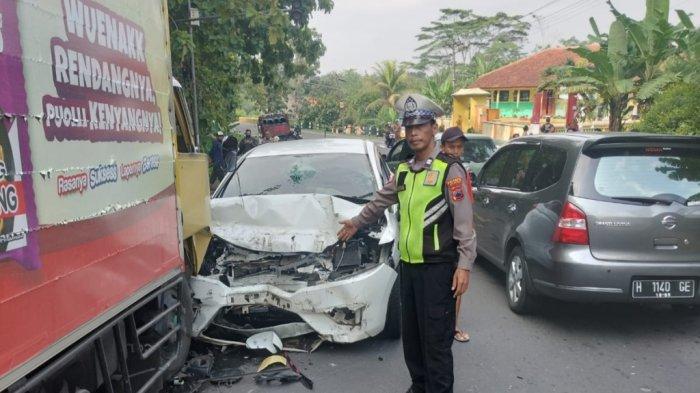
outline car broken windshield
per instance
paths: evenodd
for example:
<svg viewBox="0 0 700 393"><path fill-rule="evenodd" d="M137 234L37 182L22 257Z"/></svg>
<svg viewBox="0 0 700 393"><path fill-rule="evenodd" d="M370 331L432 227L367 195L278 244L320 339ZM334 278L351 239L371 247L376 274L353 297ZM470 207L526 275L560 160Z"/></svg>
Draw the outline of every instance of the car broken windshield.
<svg viewBox="0 0 700 393"><path fill-rule="evenodd" d="M230 197L253 195L312 194L322 194L333 195L343 198L364 199L372 195L377 188L373 173L365 154L332 154L284 155L277 156L255 157L244 160L231 178L221 196Z"/></svg>

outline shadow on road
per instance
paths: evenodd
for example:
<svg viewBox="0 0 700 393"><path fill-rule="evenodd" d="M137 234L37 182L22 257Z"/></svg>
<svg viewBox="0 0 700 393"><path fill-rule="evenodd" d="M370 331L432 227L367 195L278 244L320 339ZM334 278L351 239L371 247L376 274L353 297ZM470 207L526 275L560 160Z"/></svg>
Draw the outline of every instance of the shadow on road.
<svg viewBox="0 0 700 393"><path fill-rule="evenodd" d="M532 315L519 316L523 319L573 334L584 332L588 335L592 334L601 336L624 335L641 337L648 336L653 336L659 333L684 335L688 334L695 337L695 344L700 343L700 312L697 308L690 310L674 310L669 305L659 304L648 304L630 303L626 304L604 303L582 303L566 302L549 298L540 298L539 307ZM485 277L498 285L505 291L505 273L479 256L477 262ZM506 308L502 312L511 312Z"/></svg>

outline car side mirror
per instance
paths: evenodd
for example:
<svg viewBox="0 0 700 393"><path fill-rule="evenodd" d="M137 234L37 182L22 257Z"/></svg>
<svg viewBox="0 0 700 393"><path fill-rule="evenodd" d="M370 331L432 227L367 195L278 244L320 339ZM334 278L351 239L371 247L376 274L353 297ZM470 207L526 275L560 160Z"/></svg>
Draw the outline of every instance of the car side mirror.
<svg viewBox="0 0 700 393"><path fill-rule="evenodd" d="M471 183L473 187L477 187L478 183L478 181L477 177L473 172L469 171L468 173L470 177L470 183Z"/></svg>

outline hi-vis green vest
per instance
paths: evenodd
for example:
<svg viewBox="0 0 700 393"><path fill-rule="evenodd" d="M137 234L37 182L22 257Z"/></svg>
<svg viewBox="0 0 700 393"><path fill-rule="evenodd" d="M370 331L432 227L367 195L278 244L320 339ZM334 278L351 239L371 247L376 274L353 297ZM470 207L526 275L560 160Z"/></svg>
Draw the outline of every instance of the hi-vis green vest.
<svg viewBox="0 0 700 393"><path fill-rule="evenodd" d="M396 174L398 191L400 231L399 236L399 248L401 260L407 263L417 263L458 262L457 245L453 238L453 219L445 192L445 182L450 165L457 163L439 154L430 164L429 168L416 172L412 171L408 163L402 163L398 166Z"/></svg>

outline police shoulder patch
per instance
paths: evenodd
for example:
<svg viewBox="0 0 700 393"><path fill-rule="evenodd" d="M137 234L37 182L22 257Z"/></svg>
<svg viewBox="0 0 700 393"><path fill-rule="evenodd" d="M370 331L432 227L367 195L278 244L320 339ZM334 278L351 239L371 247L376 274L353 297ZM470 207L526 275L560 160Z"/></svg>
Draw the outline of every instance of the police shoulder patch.
<svg viewBox="0 0 700 393"><path fill-rule="evenodd" d="M446 182L447 187L452 190L452 189L457 188L461 188L462 184L462 178L460 177L454 177L456 178L448 179Z"/></svg>

